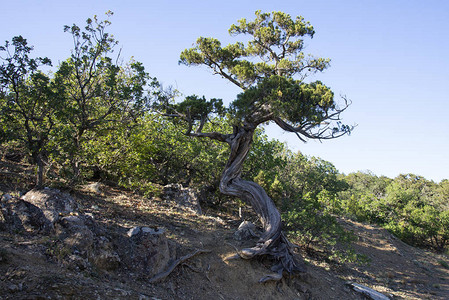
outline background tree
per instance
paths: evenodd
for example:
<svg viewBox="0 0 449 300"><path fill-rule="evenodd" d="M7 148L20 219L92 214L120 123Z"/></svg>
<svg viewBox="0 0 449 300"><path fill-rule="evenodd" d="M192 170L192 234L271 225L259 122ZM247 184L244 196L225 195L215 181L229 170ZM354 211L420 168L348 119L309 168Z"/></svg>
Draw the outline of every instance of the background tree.
<svg viewBox="0 0 449 300"><path fill-rule="evenodd" d="M86 140L90 140L107 131L112 130L135 119L143 113L148 106L149 97L145 90L150 79L142 64L132 60L126 65L121 64L119 54L113 59L114 48L118 43L113 36L105 31L110 24L109 20L99 21L95 15L93 19L87 19L84 31L76 25L64 27L64 30L72 35L74 44L71 57L60 64L55 75L55 83L62 88L66 103L60 115L61 125L60 131L62 134L59 140L66 155L72 166L74 179L78 178L80 174L80 163L81 159L80 152ZM111 16L113 12L107 12L107 17ZM153 78L152 85L158 85Z"/></svg>
<svg viewBox="0 0 449 300"><path fill-rule="evenodd" d="M0 142L15 140L20 142L25 146L37 168L36 184L39 188L43 184L44 158L50 132L54 126L55 110L58 105L55 95L52 90L49 77L40 71L39 67L45 65L51 65L51 61L47 58L33 58L29 56L34 47L28 45L27 40L21 36L12 37L12 42L6 41L4 46L0 46L0 59L2 63L0 67Z"/></svg>
<svg viewBox="0 0 449 300"><path fill-rule="evenodd" d="M340 204L345 214L359 221L366 221L376 223L381 223L385 222L387 213L391 210L385 202L385 198L387 194L387 188L390 184L392 180L384 176L379 177L369 172L355 172L341 178L349 185L348 189L339 193Z"/></svg>
<svg viewBox="0 0 449 300"><path fill-rule="evenodd" d="M250 22L242 19L236 24L232 25L229 31L234 36L241 34L249 35L249 42L245 45L240 42L223 47L217 39L200 37L193 48L184 50L181 54L180 62L186 65L204 65L241 88L242 91L226 110L218 99L208 100L197 97L187 97L183 102L176 104L161 101L167 115L183 119L187 127L186 135L202 138L208 138L227 143L230 148L230 155L221 178L220 191L226 195L238 197L250 203L260 219L264 231L256 246L239 251L240 257L248 259L257 256L267 255L273 258L275 263L272 269L275 273L261 279L261 282L281 279L284 271L291 273L304 271L305 267L294 258L289 242L282 232L281 216L274 203L260 185L242 178L243 164L248 155L256 128L260 125L272 121L286 131L295 133L300 140L313 139L323 140L336 138L350 132L351 127L340 123L340 115L348 106L347 101L341 109L334 100L333 92L326 86L318 81L307 83L303 80L309 75L326 69L329 65L329 59L317 58L303 54L304 38L313 36L315 32L312 26L301 17L294 19L282 12L264 13L257 11L255 20ZM219 115L227 112L233 129L227 132L205 131L205 124L211 120L211 115Z"/></svg>
<svg viewBox="0 0 449 300"><path fill-rule="evenodd" d="M342 177L348 184L349 188L339 194L340 199L341 213L361 221L366 221L379 224L387 229L405 242L414 246L430 248L443 253L449 244L448 218L447 179L437 184L422 177L414 174L402 174L391 180L383 176L379 177L372 174L358 172Z"/></svg>
<svg viewBox="0 0 449 300"><path fill-rule="evenodd" d="M265 175L263 185L257 176L254 182L261 184L275 202L280 211L284 224L284 230L289 238L308 252L336 262L351 261L358 261L361 257L351 248L351 243L354 239L354 235L343 228L336 218L341 212L339 197L339 192L347 189L348 185L340 178L336 169L331 163L315 157L306 157L299 152L293 153L287 149L277 154L284 162L272 170L276 175L273 180Z"/></svg>

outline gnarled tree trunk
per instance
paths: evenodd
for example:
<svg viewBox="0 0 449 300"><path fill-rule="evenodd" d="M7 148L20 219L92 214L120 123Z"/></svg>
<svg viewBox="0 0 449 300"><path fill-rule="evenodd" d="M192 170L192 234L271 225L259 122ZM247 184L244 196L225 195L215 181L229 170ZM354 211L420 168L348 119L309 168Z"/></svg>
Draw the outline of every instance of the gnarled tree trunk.
<svg viewBox="0 0 449 300"><path fill-rule="evenodd" d="M220 191L227 195L238 197L248 202L253 208L261 220L264 232L255 246L251 248L244 249L238 254L245 259L249 259L256 256L267 255L273 258L276 262L272 269L276 274L263 277L260 282L272 280L281 280L284 271L291 273L305 272L305 266L297 261L294 256L289 242L282 232L282 224L280 214L272 200L261 186L253 182L244 180L241 177L242 167L251 146L254 130L240 127L235 129L234 135L228 141L231 148L231 153L220 182Z"/></svg>

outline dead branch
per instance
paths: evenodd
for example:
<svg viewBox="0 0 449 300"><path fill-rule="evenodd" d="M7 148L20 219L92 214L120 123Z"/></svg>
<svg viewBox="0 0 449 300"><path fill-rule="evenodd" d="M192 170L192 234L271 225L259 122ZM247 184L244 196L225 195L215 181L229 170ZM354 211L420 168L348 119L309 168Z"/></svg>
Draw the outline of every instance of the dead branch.
<svg viewBox="0 0 449 300"><path fill-rule="evenodd" d="M186 255L176 260L171 264L169 266L166 271L160 272L162 273L157 274L148 281L152 283L158 282L163 280L172 273L175 268L180 264L193 257L199 254L204 253L208 253L212 252L210 250L202 249L198 249L191 253Z"/></svg>

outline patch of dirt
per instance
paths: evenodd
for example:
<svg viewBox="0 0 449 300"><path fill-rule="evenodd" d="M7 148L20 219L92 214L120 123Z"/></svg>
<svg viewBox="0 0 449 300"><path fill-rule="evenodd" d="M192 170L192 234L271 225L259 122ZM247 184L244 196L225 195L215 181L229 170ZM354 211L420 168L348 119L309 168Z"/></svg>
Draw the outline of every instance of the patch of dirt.
<svg viewBox="0 0 449 300"><path fill-rule="evenodd" d="M284 279L280 282L258 283L259 279L269 272L270 262L262 260L225 260L235 254L235 247L239 249L254 244L254 240L240 242L233 239L233 234L241 221L236 215L210 210L203 210L204 215L198 215L188 210L183 210L173 201L156 198L149 199L125 190L101 184L99 190L93 191L86 186L74 189L70 192L78 204L79 213L91 215L112 236L124 236L134 226L163 227L171 244L176 246L177 258L192 253L197 249L205 249L211 252L198 254L182 263L162 282L149 283L149 278L132 272L124 265L113 271L92 269L76 270L59 258L65 254L52 250L56 237L40 234L12 233L0 228L0 299L198 299L366 299L348 288L347 281L360 283L397 299L449 299L449 271L441 265L441 261L448 262L448 258L408 246L380 228L347 220L341 220L349 230L353 230L359 238L355 244L356 250L367 256L372 262L367 265L346 264L337 265L306 257L308 272L302 275ZM1 193L24 193L28 187L24 183L19 187L14 186L15 175L6 175L0 185ZM7 169L2 164L2 171Z"/></svg>
<svg viewBox="0 0 449 300"><path fill-rule="evenodd" d="M380 227L348 220L341 220L346 228L355 232L358 239L354 246L357 252L365 255L370 259L370 263L364 266L356 265L346 265L340 271L340 277L346 280L364 284L382 293L392 295L396 298L403 299L449 299L449 270L446 265L449 261L448 256L416 248L404 243L386 230Z"/></svg>

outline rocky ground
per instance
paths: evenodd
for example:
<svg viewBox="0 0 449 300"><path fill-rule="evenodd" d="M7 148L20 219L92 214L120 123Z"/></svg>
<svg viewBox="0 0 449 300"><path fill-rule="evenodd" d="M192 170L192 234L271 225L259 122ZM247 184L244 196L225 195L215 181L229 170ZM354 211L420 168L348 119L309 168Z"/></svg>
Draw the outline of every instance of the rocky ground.
<svg viewBox="0 0 449 300"><path fill-rule="evenodd" d="M200 215L197 205L178 204L186 192L166 193L166 197L147 198L123 189L103 184L89 184L71 189L46 190L45 195L56 193L56 202L38 196L36 191L29 193L31 176L27 170L27 166L1 161L0 168L1 211L0 218L0 299L295 299L367 299L348 284L357 283L370 288L392 299L449 299L449 257L409 247L381 228L346 220L340 221L359 237L354 246L358 252L366 255L371 261L365 265L332 263L308 256L299 249L298 255L304 256L308 266L308 273L285 279L280 282L258 283L259 279L269 272L269 262L261 260L226 260L238 249L254 243L254 238L236 239L234 234L242 220L237 213L203 209Z"/></svg>

